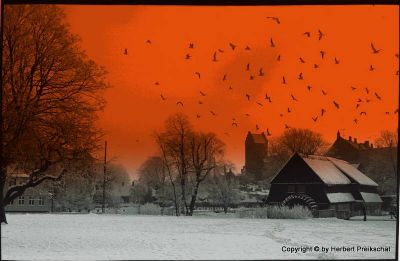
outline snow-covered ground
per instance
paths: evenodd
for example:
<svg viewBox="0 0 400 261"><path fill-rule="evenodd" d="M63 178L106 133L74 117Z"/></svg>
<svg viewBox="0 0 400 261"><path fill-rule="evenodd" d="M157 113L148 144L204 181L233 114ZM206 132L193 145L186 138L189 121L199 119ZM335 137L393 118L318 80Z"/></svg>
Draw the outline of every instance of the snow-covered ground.
<svg viewBox="0 0 400 261"><path fill-rule="evenodd" d="M147 259L289 259L380 258L395 258L395 237L396 223L386 218L364 222L360 219L346 221L332 218L324 219L289 220L225 218L221 217L190 217L82 214L8 214L8 225L1 224L2 240L1 254L4 259L27 260L68 260ZM353 246L390 247L390 252L363 252L359 251L323 253L314 249L317 247L349 247ZM304 253L293 253L282 251L292 247L310 247L314 250Z"/></svg>

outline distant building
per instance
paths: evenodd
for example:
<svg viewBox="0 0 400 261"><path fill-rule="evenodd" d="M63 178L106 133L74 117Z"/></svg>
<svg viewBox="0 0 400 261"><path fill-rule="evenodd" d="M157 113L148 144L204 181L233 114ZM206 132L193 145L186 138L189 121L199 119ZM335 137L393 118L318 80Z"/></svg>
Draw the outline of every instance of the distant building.
<svg viewBox="0 0 400 261"><path fill-rule="evenodd" d="M396 192L397 176L397 147L382 147L384 148L374 147L369 141L365 141L360 144L355 137L349 136L347 139L343 138L338 130L336 140L329 149L326 154L326 156L337 158L347 161L355 166L369 177L375 180L380 186L380 192L383 194L387 193L391 194Z"/></svg>
<svg viewBox="0 0 400 261"><path fill-rule="evenodd" d="M245 164L243 173L255 180L260 180L263 178L263 174L265 165L265 161L267 160L268 154L268 141L264 133L259 134L255 134L250 132L248 132L245 142Z"/></svg>
<svg viewBox="0 0 400 261"><path fill-rule="evenodd" d="M26 189L24 193L19 197L10 202L10 204L5 207L5 212L50 212L52 204L52 195L47 191L43 189L41 185L31 188ZM7 173L7 180L5 188L5 193L11 187L26 184L29 178L27 174L21 170L8 168Z"/></svg>
<svg viewBox="0 0 400 261"><path fill-rule="evenodd" d="M322 156L301 156L295 153L290 159L271 181L271 186L267 201L268 204L280 204L289 206L298 205L302 205L306 206L312 210L315 216L335 216L343 218L349 218L350 216L361 215L364 206L368 215L379 215L381 211L382 200L377 192L378 184L358 170L356 167L345 161L334 158Z"/></svg>

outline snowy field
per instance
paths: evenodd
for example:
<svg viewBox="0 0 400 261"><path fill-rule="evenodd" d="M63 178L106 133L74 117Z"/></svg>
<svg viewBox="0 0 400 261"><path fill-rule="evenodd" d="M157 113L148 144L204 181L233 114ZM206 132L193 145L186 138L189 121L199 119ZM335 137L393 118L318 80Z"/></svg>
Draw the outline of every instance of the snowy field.
<svg viewBox="0 0 400 261"><path fill-rule="evenodd" d="M313 259L358 258L362 259L373 258L394 258L396 222L391 220L372 220L365 222L358 220L345 221L332 218L324 219L290 220L256 219L247 219L216 217L187 217L77 214L8 214L8 225L1 224L2 240L2 259L25 260L60 260L161 259ZM390 252L371 252L359 251L322 253L314 250L303 253L290 253L282 249L305 247L316 248L326 247L357 246L390 247Z"/></svg>

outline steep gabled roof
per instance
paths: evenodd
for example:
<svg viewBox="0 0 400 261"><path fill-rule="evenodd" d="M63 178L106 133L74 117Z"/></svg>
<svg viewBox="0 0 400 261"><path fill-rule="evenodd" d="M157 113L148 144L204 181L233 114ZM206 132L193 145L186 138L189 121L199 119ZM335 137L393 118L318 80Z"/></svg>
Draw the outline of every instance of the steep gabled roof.
<svg viewBox="0 0 400 261"><path fill-rule="evenodd" d="M351 182L333 163L328 160L320 158L305 157L301 157L306 163L314 172L324 183L329 185L344 184L350 184Z"/></svg>
<svg viewBox="0 0 400 261"><path fill-rule="evenodd" d="M338 159L329 157L326 158L333 163L340 170L358 183L362 185L374 186L378 186L378 184L371 179L349 163L343 160Z"/></svg>

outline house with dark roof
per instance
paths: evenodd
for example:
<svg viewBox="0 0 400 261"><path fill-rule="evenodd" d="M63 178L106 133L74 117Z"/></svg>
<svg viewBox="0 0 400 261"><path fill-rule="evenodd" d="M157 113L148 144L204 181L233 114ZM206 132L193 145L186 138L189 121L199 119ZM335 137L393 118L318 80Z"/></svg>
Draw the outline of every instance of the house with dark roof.
<svg viewBox="0 0 400 261"><path fill-rule="evenodd" d="M359 142L356 140L358 139L351 136L344 138L338 130L336 139L325 155L328 156L344 160L354 165L362 172L379 183L379 192L382 194L391 194L395 193L397 189L396 185L397 181L397 147L374 147L369 141Z"/></svg>
<svg viewBox="0 0 400 261"><path fill-rule="evenodd" d="M271 188L267 200L267 204L292 206L297 205L303 205L309 208L315 216L335 216L345 218L349 218L350 216L361 215L364 207L368 215L379 215L381 210L382 200L377 192L378 184L368 177L347 161L325 156L303 156L295 153L287 162L271 181Z"/></svg>
<svg viewBox="0 0 400 261"><path fill-rule="evenodd" d="M245 142L245 163L244 170L245 174L255 180L260 180L263 176L263 171L265 162L268 156L268 141L264 133L257 134L248 132Z"/></svg>

